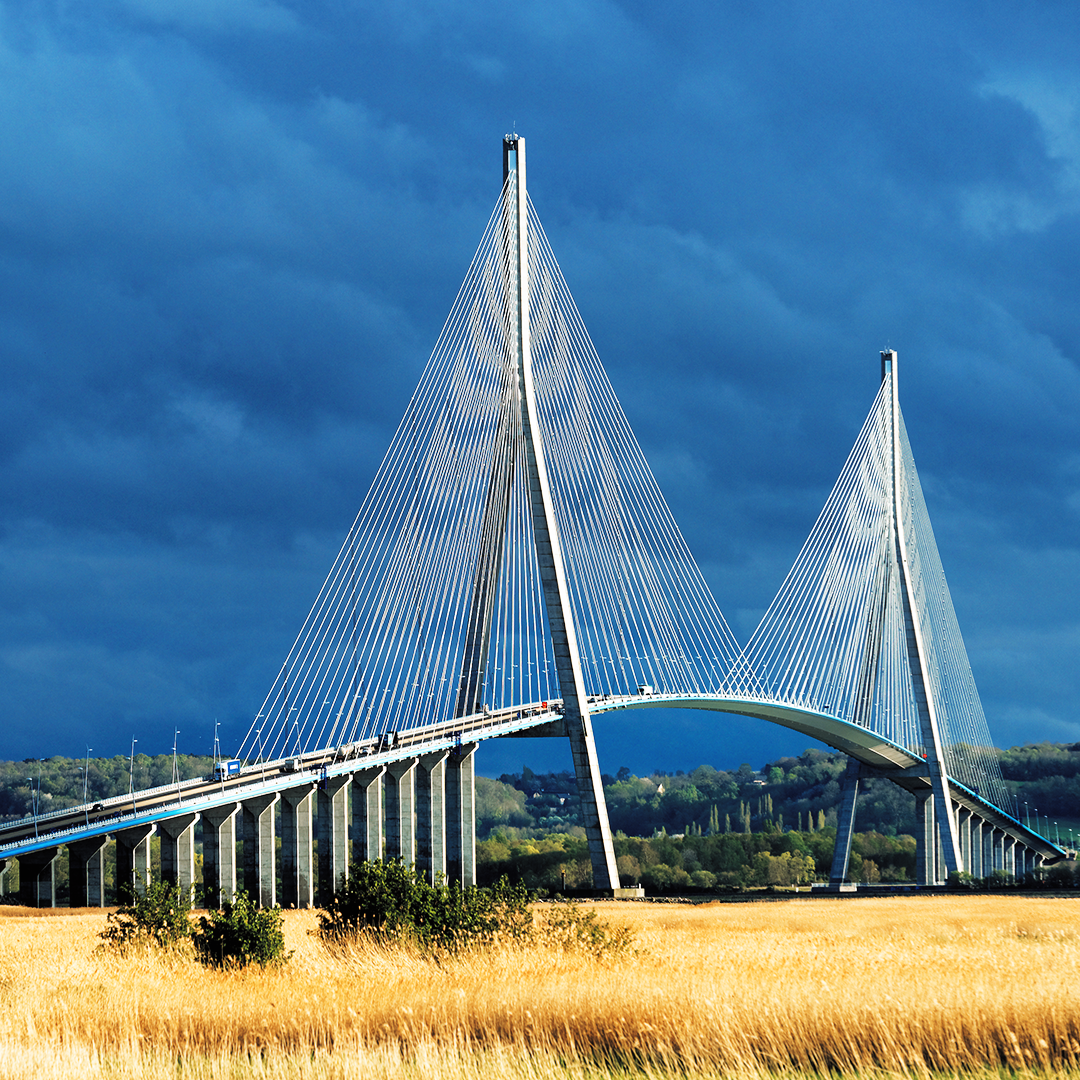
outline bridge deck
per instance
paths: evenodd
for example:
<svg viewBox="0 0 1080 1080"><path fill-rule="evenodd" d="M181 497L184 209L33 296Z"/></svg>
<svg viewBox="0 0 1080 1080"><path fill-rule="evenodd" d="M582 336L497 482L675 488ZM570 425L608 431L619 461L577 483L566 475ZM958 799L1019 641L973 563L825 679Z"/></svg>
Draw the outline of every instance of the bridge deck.
<svg viewBox="0 0 1080 1080"><path fill-rule="evenodd" d="M223 780L200 778L33 817L0 825L0 860L94 837L103 837L131 827L317 783L322 779L385 766L394 762L497 737L528 733L541 728L561 734L561 702L555 701L478 714L394 734L394 745L380 748L376 740L312 752L281 760L248 764L236 775ZM765 700L714 695L649 695L601 695L589 701L594 715L639 708L684 708L743 715L766 720L806 734L880 771L911 792L930 786L923 760L916 754L850 722L810 710ZM1050 860L1061 859L1066 852L954 780L951 788L954 800Z"/></svg>

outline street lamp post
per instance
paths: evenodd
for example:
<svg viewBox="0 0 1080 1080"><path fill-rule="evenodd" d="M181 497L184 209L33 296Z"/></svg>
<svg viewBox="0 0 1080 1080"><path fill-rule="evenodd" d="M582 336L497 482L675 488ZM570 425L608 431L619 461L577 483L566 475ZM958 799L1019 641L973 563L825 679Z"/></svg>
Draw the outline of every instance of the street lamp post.
<svg viewBox="0 0 1080 1080"><path fill-rule="evenodd" d="M135 797L135 792L133 780L133 767L135 746L138 740L133 736L132 740L129 767L129 793L132 797L133 813L137 811L137 805Z"/></svg>
<svg viewBox="0 0 1080 1080"><path fill-rule="evenodd" d="M89 825L88 812L88 775L89 757L92 749L87 745L86 754L86 759L84 769L84 780L83 795L84 813L87 826Z"/></svg>
<svg viewBox="0 0 1080 1080"><path fill-rule="evenodd" d="M32 813L34 818L35 832L35 838L39 837L38 824L38 811L37 794L35 793L34 780L32 776L27 777L30 788L32 803ZM38 785L38 791L40 788L40 779Z"/></svg>
<svg viewBox="0 0 1080 1080"><path fill-rule="evenodd" d="M177 756L177 742L179 733L178 729L174 729L173 760L173 780L176 786L178 802L182 802L182 797L178 767Z"/></svg>

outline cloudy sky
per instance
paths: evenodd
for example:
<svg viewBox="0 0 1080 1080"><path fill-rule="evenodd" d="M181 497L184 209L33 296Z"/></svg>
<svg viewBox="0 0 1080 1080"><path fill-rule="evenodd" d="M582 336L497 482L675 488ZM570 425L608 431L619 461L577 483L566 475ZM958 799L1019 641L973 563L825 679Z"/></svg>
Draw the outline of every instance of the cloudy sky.
<svg viewBox="0 0 1080 1080"><path fill-rule="evenodd" d="M614 386L677 518L736 634L745 641L794 560L870 407L879 379L879 350L898 349L904 414L990 728L997 744L1080 739L1080 11L1074 2L711 4L549 0L382 3L322 0L43 0L0 5L0 759L67 754L171 750L208 751L218 720L226 750L239 741L277 671L367 488L437 337L499 191L502 134L515 129L528 141L530 193ZM647 713L598 725L604 768L738 764L804 748L807 739L758 723ZM570 762L564 747L530 740L484 748L480 771Z"/></svg>

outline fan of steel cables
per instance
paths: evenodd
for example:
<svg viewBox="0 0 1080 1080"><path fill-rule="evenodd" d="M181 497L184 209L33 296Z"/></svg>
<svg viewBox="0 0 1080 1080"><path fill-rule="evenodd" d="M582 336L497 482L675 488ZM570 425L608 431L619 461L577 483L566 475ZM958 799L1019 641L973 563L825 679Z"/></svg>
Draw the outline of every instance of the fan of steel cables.
<svg viewBox="0 0 1080 1080"><path fill-rule="evenodd" d="M900 451L895 494L891 375L886 377L846 464L795 564L746 648L748 662L765 684L771 699L849 720L919 754L925 753L912 665L913 627L918 626L923 644L925 688L936 704L942 751L948 774L1002 808L1011 805L999 768L948 589L903 421L899 420ZM912 627L906 622L900 534L907 538L902 550L914 603L909 606Z"/></svg>
<svg viewBox="0 0 1080 1080"><path fill-rule="evenodd" d="M418 729L464 715L515 708L560 697L536 556L514 359L519 345L514 273L518 232L507 225L516 196L516 173L511 172L413 398L315 603L238 753L265 760L368 740L390 731ZM528 205L528 263L533 367L542 433L586 688L590 694L628 694L647 683L659 693L722 692L732 671L743 671L737 646L668 509L597 356L531 204Z"/></svg>

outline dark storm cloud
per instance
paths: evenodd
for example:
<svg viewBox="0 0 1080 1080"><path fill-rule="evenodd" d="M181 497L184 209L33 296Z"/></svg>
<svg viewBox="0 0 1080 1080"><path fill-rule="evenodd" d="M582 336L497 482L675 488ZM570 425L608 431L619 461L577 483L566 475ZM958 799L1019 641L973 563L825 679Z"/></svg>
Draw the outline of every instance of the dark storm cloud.
<svg viewBox="0 0 1080 1080"><path fill-rule="evenodd" d="M1080 224L1080 19L1071 5L906 5L895 12L859 3L753 5L566 3L289 4L244 0L118 0L0 7L0 363L0 671L8 705L0 756L119 748L136 731L145 750L166 746L174 724L204 749L216 717L240 733L256 710L369 483L442 324L498 192L500 135L515 124L528 139L531 194L619 396L681 524L734 628L745 639L786 573L838 473L876 390L878 349L898 348L904 413L991 728L1000 742L1080 737L1077 592L1080 474L1076 242ZM673 767L737 755L711 721Z"/></svg>

